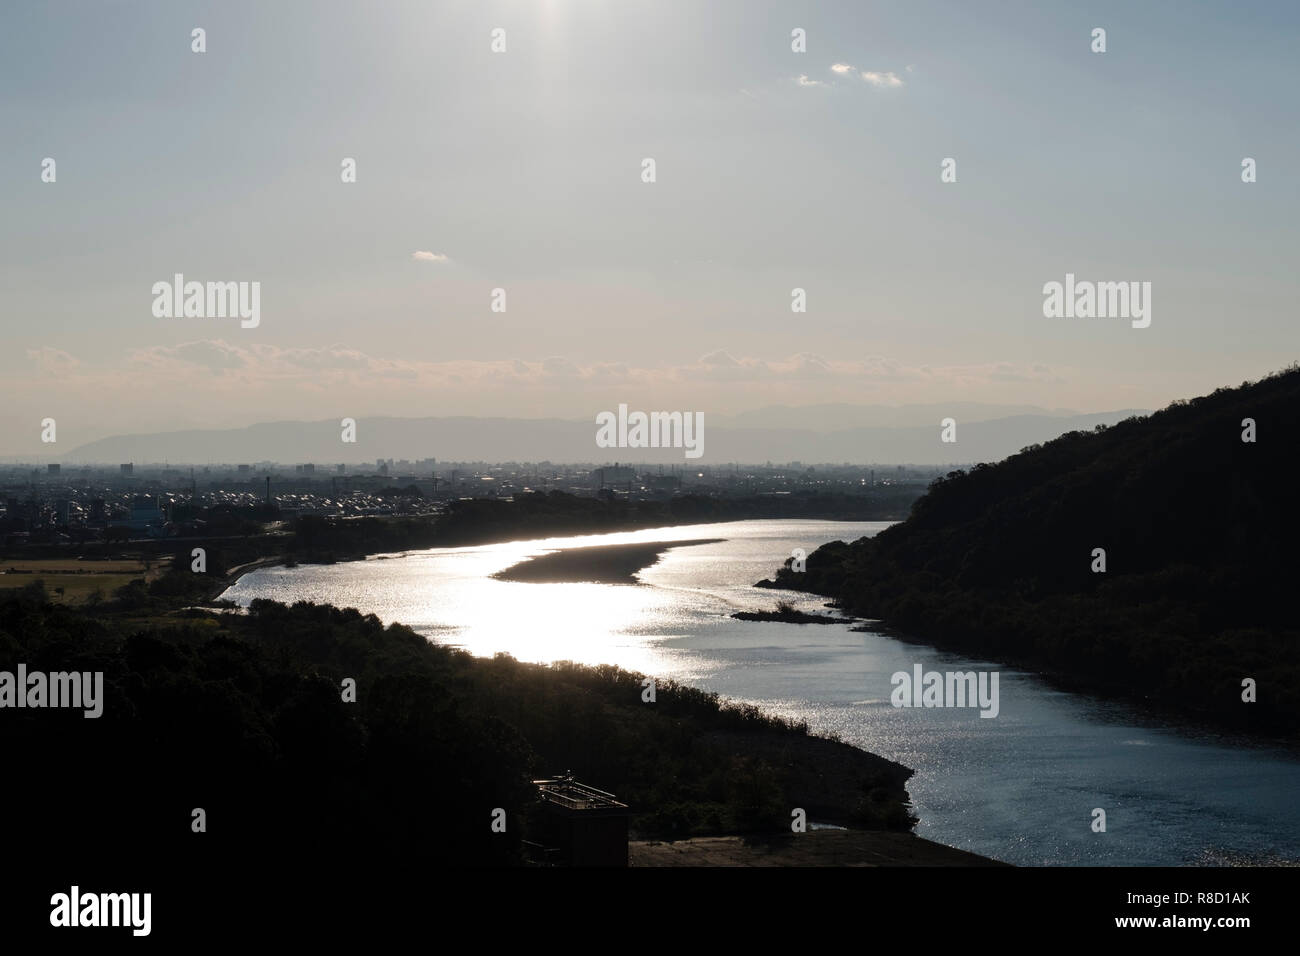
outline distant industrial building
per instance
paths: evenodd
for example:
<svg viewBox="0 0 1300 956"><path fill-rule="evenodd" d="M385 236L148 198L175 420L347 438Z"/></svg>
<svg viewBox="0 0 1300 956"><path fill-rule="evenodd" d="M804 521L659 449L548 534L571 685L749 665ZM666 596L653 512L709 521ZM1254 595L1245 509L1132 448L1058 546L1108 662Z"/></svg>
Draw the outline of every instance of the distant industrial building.
<svg viewBox="0 0 1300 956"><path fill-rule="evenodd" d="M59 475L61 471L61 467L60 464L47 464L47 475Z"/></svg>
<svg viewBox="0 0 1300 956"><path fill-rule="evenodd" d="M616 462L614 465L596 469L592 472L593 482L598 488L616 484L623 485L634 480L637 476L636 468L628 466L619 466Z"/></svg>
<svg viewBox="0 0 1300 956"><path fill-rule="evenodd" d="M120 476L127 477L133 476L134 470L133 463L123 463L119 465Z"/></svg>

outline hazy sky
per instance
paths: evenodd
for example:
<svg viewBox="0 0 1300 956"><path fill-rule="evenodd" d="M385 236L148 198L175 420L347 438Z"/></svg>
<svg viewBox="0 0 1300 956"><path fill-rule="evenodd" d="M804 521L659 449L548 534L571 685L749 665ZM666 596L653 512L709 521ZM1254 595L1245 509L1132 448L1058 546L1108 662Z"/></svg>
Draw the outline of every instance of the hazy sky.
<svg viewBox="0 0 1300 956"><path fill-rule="evenodd" d="M0 362L0 455L51 454L39 440L41 418L56 418L60 451L108 434L284 419L442 414L588 418L620 404L726 414L775 403L1019 402L1092 411L1155 406L1255 378L1295 360L1300 150L1300 6L1294 3L726 2L711 0L532 0L528 2L165 2L8 3L0 34L0 272L5 317ZM1151 327L1135 330L1126 319L1045 319L1042 286L1070 272L1084 280L1152 282ZM242 329L237 318L154 318L152 286L180 271L188 280L261 282L261 324ZM1258 161L1258 183L1241 182L1242 157ZM939 182L944 157L957 160L957 183ZM807 314L791 313L792 288L806 289ZM1107 30L1107 53L1091 53L1093 27ZM356 158L357 183L340 182L343 158ZM807 30L807 53L791 51L792 29ZM191 52L192 28L206 29L206 53ZM489 310L496 287L507 290L507 312ZM643 158L656 160L657 182L641 182ZM43 158L57 161L56 182L41 182ZM490 50L495 27L506 30L506 53Z"/></svg>

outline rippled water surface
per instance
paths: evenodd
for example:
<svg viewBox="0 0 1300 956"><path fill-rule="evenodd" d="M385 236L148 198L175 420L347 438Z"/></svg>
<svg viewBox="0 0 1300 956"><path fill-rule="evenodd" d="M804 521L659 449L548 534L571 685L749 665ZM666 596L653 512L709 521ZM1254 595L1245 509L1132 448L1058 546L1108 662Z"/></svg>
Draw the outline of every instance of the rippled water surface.
<svg viewBox="0 0 1300 956"><path fill-rule="evenodd" d="M522 660L606 663L680 680L793 717L917 770L909 785L924 837L1018 864L1204 864L1296 861L1300 853L1300 759L1274 748L1251 746L1227 737L1161 726L1121 705L1058 691L1035 676L838 625L796 625L740 622L728 616L736 610L767 608L786 598L804 610L821 611L822 598L752 588L796 549L875 534L887 523L757 520L416 552L328 566L278 567L252 571L223 595L244 605L257 597L334 603L408 624L437 642L459 645L481 656L505 651ZM497 581L490 575L528 557L571 546L711 537L722 542L673 549L640 575L641 585L544 584ZM1000 713L983 720L975 709L893 708L890 676L920 663L928 671L999 669ZM1107 833L1093 833L1089 826L1094 807L1107 810Z"/></svg>

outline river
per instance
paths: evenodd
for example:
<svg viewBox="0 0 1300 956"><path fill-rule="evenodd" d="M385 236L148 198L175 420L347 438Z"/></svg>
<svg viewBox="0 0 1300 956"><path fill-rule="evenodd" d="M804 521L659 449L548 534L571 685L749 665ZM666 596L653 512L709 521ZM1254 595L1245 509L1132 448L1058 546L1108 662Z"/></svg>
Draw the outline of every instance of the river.
<svg viewBox="0 0 1300 956"><path fill-rule="evenodd" d="M244 605L256 598L329 602L409 625L433 641L461 646L480 656L504 651L523 661L606 663L680 681L807 722L811 730L841 739L916 769L908 785L923 837L1019 865L1205 865L1291 863L1300 860L1300 757L1281 749L1155 720L1123 704L1061 691L1035 675L847 626L737 622L732 611L771 608L781 598L806 611L823 611L821 597L752 588L800 547L809 553L824 542L875 534L889 523L800 520L753 520L406 553L326 566L272 567L249 572L222 596ZM658 564L640 573L641 585L548 584L495 581L490 575L526 558L563 547L704 538L724 541L669 550ZM890 676L918 664L926 671L998 671L1000 712L991 720L968 708L894 708ZM1106 810L1106 832L1093 832L1094 807Z"/></svg>

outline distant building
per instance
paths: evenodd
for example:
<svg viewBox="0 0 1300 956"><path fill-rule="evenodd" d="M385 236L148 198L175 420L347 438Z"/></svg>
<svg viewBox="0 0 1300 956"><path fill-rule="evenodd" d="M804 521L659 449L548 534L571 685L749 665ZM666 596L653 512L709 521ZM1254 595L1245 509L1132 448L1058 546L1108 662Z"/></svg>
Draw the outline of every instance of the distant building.
<svg viewBox="0 0 1300 956"><path fill-rule="evenodd" d="M610 794L579 783L570 774L559 778L533 781L539 791L539 817L535 828L530 828L529 848L540 861L566 866L591 867L626 867L628 863L628 836L629 808Z"/></svg>
<svg viewBox="0 0 1300 956"><path fill-rule="evenodd" d="M624 484L636 478L636 469L627 466L616 465L596 469L591 473L597 488L615 484Z"/></svg>
<svg viewBox="0 0 1300 956"><path fill-rule="evenodd" d="M143 532L155 536L160 535L166 520L156 498L145 496L136 496L131 503L127 524L133 532Z"/></svg>
<svg viewBox="0 0 1300 956"><path fill-rule="evenodd" d="M237 468L237 472L241 475L245 475L249 474L251 470L251 466L247 464L240 464Z"/></svg>
<svg viewBox="0 0 1300 956"><path fill-rule="evenodd" d="M133 463L121 463L119 467L120 476L127 477L133 476L133 472L134 468Z"/></svg>
<svg viewBox="0 0 1300 956"><path fill-rule="evenodd" d="M61 471L61 464L47 464L47 474L52 475L59 475Z"/></svg>

